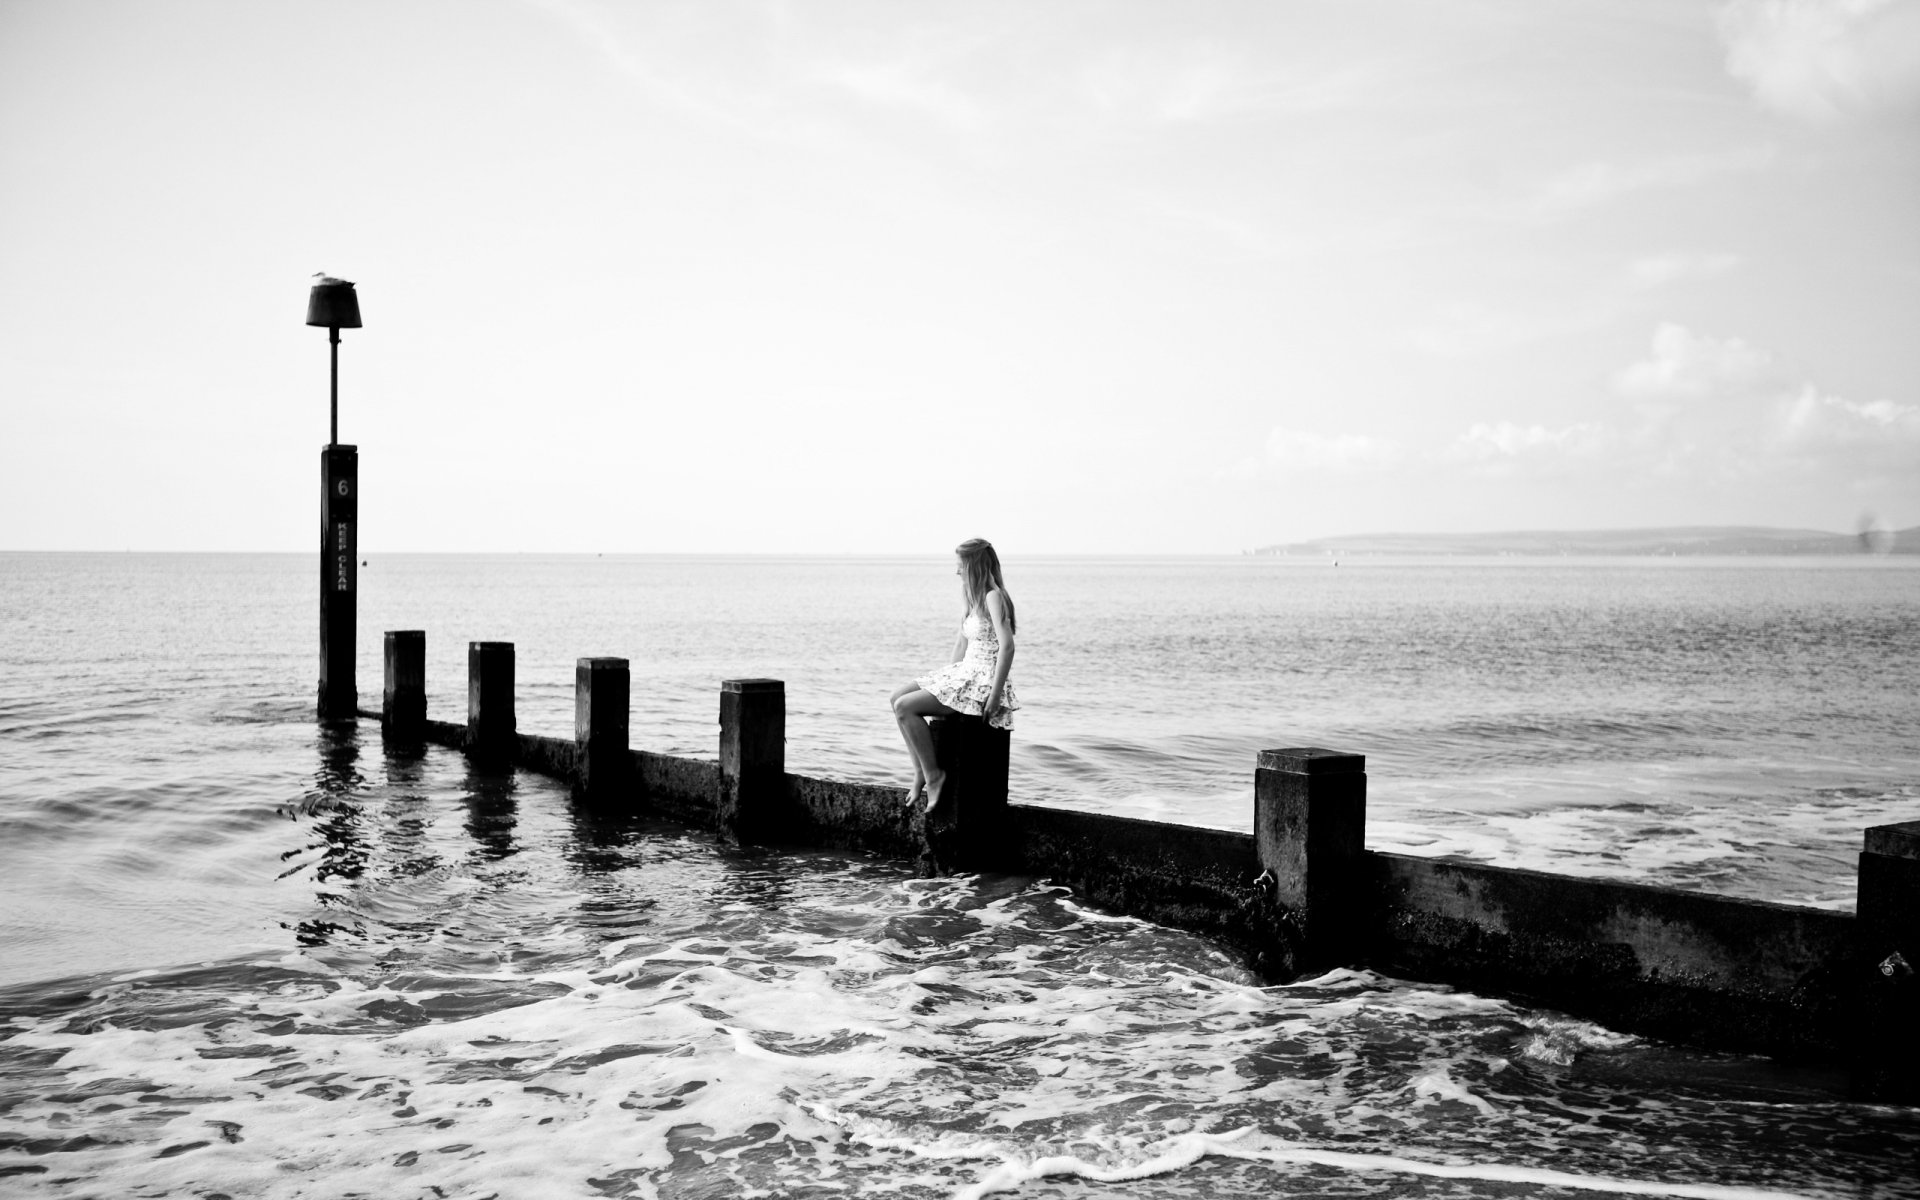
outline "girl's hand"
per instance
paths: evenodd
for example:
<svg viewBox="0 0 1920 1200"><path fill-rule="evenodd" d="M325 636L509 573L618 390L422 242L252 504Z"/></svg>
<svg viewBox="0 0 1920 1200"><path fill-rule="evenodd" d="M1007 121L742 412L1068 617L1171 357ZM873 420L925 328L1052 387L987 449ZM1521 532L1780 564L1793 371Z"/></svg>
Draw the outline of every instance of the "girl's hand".
<svg viewBox="0 0 1920 1200"><path fill-rule="evenodd" d="M1000 692L996 691L991 694L983 705L982 712L983 720L989 720L1000 711L1002 700Z"/></svg>

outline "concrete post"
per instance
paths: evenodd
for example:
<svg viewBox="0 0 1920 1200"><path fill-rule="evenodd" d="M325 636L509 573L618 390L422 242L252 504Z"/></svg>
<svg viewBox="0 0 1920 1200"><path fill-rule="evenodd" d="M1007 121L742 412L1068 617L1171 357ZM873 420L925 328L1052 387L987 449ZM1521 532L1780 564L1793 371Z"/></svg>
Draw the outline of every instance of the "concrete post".
<svg viewBox="0 0 1920 1200"><path fill-rule="evenodd" d="M419 736L426 718L425 675L425 633L419 630L385 631L383 648L384 668L384 685L382 715L384 732L404 736Z"/></svg>
<svg viewBox="0 0 1920 1200"><path fill-rule="evenodd" d="M358 494L356 446L331 444L323 448L320 554L320 652L317 714L322 719L352 719L356 715L355 640L357 612L357 516Z"/></svg>
<svg viewBox="0 0 1920 1200"><path fill-rule="evenodd" d="M1858 888L1856 910L1864 941L1863 947L1876 961L1896 952L1920 970L1920 820L1870 828L1865 833L1864 850L1859 859Z"/></svg>
<svg viewBox="0 0 1920 1200"><path fill-rule="evenodd" d="M514 645L509 642L469 642L469 700L467 748L470 753L483 757L512 759L517 747L517 730L514 711Z"/></svg>
<svg viewBox="0 0 1920 1200"><path fill-rule="evenodd" d="M1255 834L1259 863L1270 878L1275 902L1299 936L1297 970L1315 969L1357 959L1362 950L1357 941L1365 929L1359 913L1363 890L1366 775L1364 756L1313 748L1263 750L1258 756L1255 791Z"/></svg>
<svg viewBox="0 0 1920 1200"><path fill-rule="evenodd" d="M1007 855L1009 769L1011 734L976 716L959 715L929 718L937 765L949 773L940 810L928 817L928 840L937 861L968 867L994 866Z"/></svg>
<svg viewBox="0 0 1920 1200"><path fill-rule="evenodd" d="M784 681L752 678L726 680L721 683L719 752L721 785L717 808L718 824L724 835L738 842L778 840L789 819L784 766L785 726Z"/></svg>
<svg viewBox="0 0 1920 1200"><path fill-rule="evenodd" d="M1859 946L1866 964L1860 1046L1856 1058L1855 1086L1865 1099L1906 1104L1920 1103L1920 821L1868 828L1859 860L1856 913Z"/></svg>
<svg viewBox="0 0 1920 1200"><path fill-rule="evenodd" d="M576 661L576 789L581 795L601 800L616 795L631 776L629 746L630 679L629 660L615 657L587 657Z"/></svg>

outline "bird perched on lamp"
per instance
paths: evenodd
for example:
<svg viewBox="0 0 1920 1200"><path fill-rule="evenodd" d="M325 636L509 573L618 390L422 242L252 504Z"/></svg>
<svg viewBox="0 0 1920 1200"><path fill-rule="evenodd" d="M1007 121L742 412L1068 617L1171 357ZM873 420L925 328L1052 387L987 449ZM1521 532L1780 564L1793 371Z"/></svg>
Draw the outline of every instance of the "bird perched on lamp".
<svg viewBox="0 0 1920 1200"><path fill-rule="evenodd" d="M361 322L356 293L352 282L333 277L324 272L316 272L310 296L307 325L340 328L361 328Z"/></svg>
<svg viewBox="0 0 1920 1200"><path fill-rule="evenodd" d="M330 358L330 446L338 444L338 348L341 328L356 329L363 327L354 283L335 278L323 272L315 272L306 319L307 326L325 327L329 329Z"/></svg>

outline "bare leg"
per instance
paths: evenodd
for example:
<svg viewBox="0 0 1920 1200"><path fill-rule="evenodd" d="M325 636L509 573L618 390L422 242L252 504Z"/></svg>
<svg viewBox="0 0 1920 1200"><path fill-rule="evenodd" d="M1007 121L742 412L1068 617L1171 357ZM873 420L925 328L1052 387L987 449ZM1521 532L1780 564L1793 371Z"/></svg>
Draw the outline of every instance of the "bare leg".
<svg viewBox="0 0 1920 1200"><path fill-rule="evenodd" d="M904 726L902 726L902 735L906 742L913 773L911 786L904 801L911 806L921 804L925 797L925 779L920 759ZM910 682L893 691L889 701L890 707L894 708L897 724L901 718L898 707L901 700L920 689L916 683Z"/></svg>
<svg viewBox="0 0 1920 1200"><path fill-rule="evenodd" d="M927 692L917 688L896 695L893 704L897 722L916 767L916 779L924 785L928 812L934 811L940 803L947 776L938 766L935 756L931 732L925 718L938 715L956 715L955 711L942 703Z"/></svg>

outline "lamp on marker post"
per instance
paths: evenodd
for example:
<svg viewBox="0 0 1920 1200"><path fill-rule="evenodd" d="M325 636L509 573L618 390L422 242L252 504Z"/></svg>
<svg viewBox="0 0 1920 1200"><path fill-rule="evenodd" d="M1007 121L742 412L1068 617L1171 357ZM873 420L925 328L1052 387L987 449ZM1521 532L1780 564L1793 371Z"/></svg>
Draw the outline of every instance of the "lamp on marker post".
<svg viewBox="0 0 1920 1200"><path fill-rule="evenodd" d="M320 555L320 621L319 714L323 720L353 719L358 706L355 676L358 486L357 447L338 443L338 350L340 329L363 326L353 283L320 274L311 289L306 324L329 329L331 367L330 390L330 441L323 450Z"/></svg>
<svg viewBox="0 0 1920 1200"><path fill-rule="evenodd" d="M339 329L344 328L362 328L362 323L354 283L321 274L311 290L306 322L308 326L327 327L329 331L331 369L330 380L330 444L338 444L337 397Z"/></svg>

